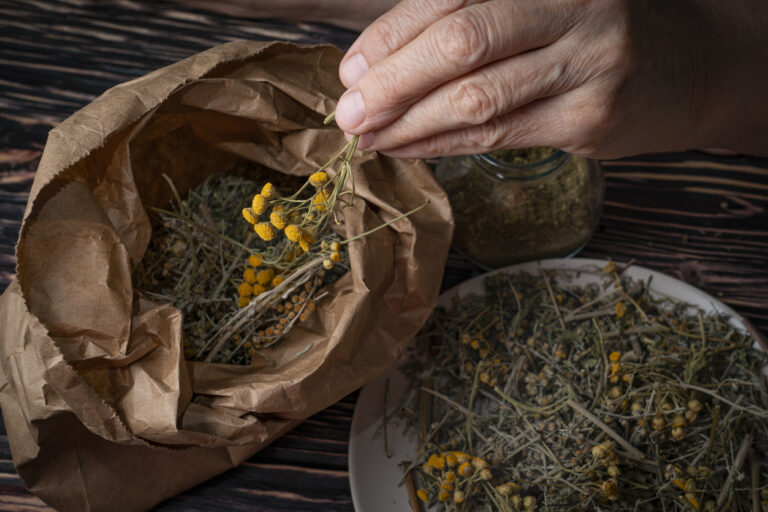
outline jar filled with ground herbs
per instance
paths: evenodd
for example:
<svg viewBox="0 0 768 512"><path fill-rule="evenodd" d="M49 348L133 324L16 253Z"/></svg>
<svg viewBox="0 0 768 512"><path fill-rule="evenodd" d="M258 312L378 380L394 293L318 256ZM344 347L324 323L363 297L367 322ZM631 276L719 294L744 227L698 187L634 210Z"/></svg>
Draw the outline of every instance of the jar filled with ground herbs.
<svg viewBox="0 0 768 512"><path fill-rule="evenodd" d="M601 212L604 193L604 181L598 161L564 153L554 148L538 147L533 148L497 151L487 154L443 158L437 166L437 176L447 193L452 206L456 224L453 246L480 264L489 267L498 267L514 263L552 257L563 257L575 254L588 242L597 225Z"/></svg>

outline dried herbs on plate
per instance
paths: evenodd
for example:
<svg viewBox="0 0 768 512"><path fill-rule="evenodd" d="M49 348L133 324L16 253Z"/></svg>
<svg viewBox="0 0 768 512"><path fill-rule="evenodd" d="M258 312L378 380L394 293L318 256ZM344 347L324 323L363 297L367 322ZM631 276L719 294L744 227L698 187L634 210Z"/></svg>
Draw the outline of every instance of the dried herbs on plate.
<svg viewBox="0 0 768 512"><path fill-rule="evenodd" d="M450 308L438 310L418 343L423 357L406 365L417 386L401 412L412 428L421 430L420 447L413 460L405 462L415 506L420 502L431 510L479 511L662 510L671 511L766 510L768 503L768 396L764 377L765 353L753 347L754 339L720 315L705 314L689 306L649 294L649 283L620 277L612 262L590 286L570 285L567 270L539 274L497 274L485 279L485 293L456 299Z"/></svg>

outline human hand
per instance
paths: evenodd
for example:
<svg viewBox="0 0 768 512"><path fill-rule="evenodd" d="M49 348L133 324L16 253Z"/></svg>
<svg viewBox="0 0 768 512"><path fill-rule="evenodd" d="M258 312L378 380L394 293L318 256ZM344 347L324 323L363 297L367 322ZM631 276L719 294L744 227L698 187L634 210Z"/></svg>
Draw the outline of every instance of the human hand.
<svg viewBox="0 0 768 512"><path fill-rule="evenodd" d="M765 69L767 41L764 26L768 12L758 1L719 2L708 0L530 0L452 1L404 0L366 29L353 45L340 65L340 79L349 89L338 102L335 120L346 133L362 135L359 146L393 156L415 158L485 152L504 148L546 145L584 156L610 158L646 152L678 150L711 146L765 154L768 113L764 99Z"/></svg>

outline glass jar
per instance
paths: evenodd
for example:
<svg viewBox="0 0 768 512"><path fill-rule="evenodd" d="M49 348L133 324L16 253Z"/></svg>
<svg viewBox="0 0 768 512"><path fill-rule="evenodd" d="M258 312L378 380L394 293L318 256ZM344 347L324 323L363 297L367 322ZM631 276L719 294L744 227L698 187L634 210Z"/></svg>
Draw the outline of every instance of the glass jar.
<svg viewBox="0 0 768 512"><path fill-rule="evenodd" d="M487 154L442 158L437 167L437 177L447 192L455 218L454 247L481 265L488 267L499 267L519 262L554 257L573 256L587 244L597 226L601 212L605 186L599 162L548 148L535 148L531 150L499 151Z"/></svg>

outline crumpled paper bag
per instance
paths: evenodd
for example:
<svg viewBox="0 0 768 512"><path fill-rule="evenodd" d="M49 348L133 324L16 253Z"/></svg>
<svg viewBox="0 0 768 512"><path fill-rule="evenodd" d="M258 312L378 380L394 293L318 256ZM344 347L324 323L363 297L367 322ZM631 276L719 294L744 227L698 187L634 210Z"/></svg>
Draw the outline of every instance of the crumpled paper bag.
<svg viewBox="0 0 768 512"><path fill-rule="evenodd" d="M51 131L32 187L17 248L18 275L0 299L0 400L18 473L30 490L61 511L140 511L240 463L307 416L326 407L373 378L394 360L426 319L436 299L452 232L452 219L445 195L423 162L395 160L359 151L353 161L357 197L352 207L340 209L343 235L355 236L430 200L428 208L349 245L351 271L331 286L310 321L294 328L275 352L276 363L245 366L186 362L183 358L181 313L170 305L151 302L131 287L131 272L142 258L152 232L143 204L166 205L171 196L161 173L169 175L182 194L212 173L231 170L244 161L294 175L308 175L345 144L341 131L321 124L344 89L336 77L342 52L332 47L272 43L238 42L220 46L111 89Z"/></svg>

